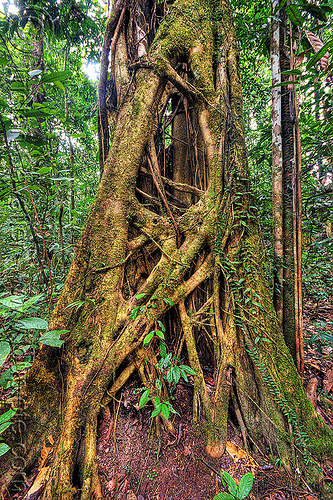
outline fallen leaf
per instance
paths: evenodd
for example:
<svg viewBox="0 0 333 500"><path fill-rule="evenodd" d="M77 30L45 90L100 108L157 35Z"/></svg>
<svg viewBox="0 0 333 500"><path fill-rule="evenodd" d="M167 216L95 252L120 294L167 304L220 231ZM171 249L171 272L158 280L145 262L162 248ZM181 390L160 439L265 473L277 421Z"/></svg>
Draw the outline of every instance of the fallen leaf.
<svg viewBox="0 0 333 500"><path fill-rule="evenodd" d="M315 377L314 377L310 379L307 386L306 391L308 398L314 408L316 408L317 402L317 395L316 393L318 385L318 379Z"/></svg>
<svg viewBox="0 0 333 500"><path fill-rule="evenodd" d="M26 495L23 500L33 500L37 498L40 494L44 488L46 482L48 470L49 470L49 467L45 467L41 468L34 482L28 491Z"/></svg>
<svg viewBox="0 0 333 500"><path fill-rule="evenodd" d="M108 490L109 490L112 494L114 490L116 485L116 478L114 475L111 480L107 482L106 486Z"/></svg>
<svg viewBox="0 0 333 500"><path fill-rule="evenodd" d="M187 456L191 454L191 450L192 451L190 446L186 445L184 447L184 455Z"/></svg>
<svg viewBox="0 0 333 500"><path fill-rule="evenodd" d="M126 475L122 476L118 473L115 473L111 479L111 480L107 482L106 486L107 488L111 493L112 494L117 484L118 484L118 486L122 483Z"/></svg>
<svg viewBox="0 0 333 500"><path fill-rule="evenodd" d="M126 500L137 500L137 498L133 491L134 490L129 490L127 491Z"/></svg>
<svg viewBox="0 0 333 500"><path fill-rule="evenodd" d="M255 467L260 467L257 463L247 452L230 441L227 441L226 445L226 449L230 456L231 456L235 463L237 463L237 461L241 459L245 459L247 462L246 466Z"/></svg>
<svg viewBox="0 0 333 500"><path fill-rule="evenodd" d="M323 388L325 392L330 392L333 386L333 370L328 370L323 381Z"/></svg>
<svg viewBox="0 0 333 500"><path fill-rule="evenodd" d="M39 460L39 465L38 470L41 470L45 465L49 456L53 450L54 440L52 436L53 435L49 435L47 439L43 442L42 448ZM48 441L52 445L50 446L46 445Z"/></svg>

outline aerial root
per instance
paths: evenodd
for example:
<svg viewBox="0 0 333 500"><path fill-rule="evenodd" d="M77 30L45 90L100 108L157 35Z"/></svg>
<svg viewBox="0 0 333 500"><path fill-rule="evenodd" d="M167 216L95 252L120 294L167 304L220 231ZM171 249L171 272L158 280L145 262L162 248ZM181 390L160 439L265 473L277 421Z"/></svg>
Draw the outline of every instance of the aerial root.
<svg viewBox="0 0 333 500"><path fill-rule="evenodd" d="M90 413L88 417L85 429L86 436L84 446L84 459L83 480L80 500L91 500L91 498L95 498L97 500L101 500L103 497L101 491L101 486L98 473L97 452L96 448L97 438L97 417L98 409L94 409Z"/></svg>

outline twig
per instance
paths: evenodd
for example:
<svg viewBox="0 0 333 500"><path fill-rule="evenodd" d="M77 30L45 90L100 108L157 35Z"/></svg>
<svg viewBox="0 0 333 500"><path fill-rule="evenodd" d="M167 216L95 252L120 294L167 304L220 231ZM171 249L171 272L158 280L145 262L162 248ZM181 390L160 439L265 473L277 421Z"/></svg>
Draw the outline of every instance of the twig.
<svg viewBox="0 0 333 500"><path fill-rule="evenodd" d="M220 477L220 472L219 472L213 467L208 463L201 457L199 455L192 451L192 455L196 457L201 461L211 470L219 477Z"/></svg>

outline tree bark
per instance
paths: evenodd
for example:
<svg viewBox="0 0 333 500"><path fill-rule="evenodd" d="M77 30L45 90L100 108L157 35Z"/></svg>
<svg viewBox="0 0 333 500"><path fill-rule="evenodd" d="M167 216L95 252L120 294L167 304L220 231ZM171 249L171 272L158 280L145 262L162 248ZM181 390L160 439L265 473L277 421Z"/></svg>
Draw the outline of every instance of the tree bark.
<svg viewBox="0 0 333 500"><path fill-rule="evenodd" d="M274 270L274 290L273 295L274 305L281 328L283 327L283 191L282 187L283 183L282 130L281 93L280 39L280 28L278 20L279 12L275 12L278 6L278 0L272 0L271 5L272 16L276 16L272 20L271 55L272 91L272 188L273 200L272 204L273 214L273 248Z"/></svg>
<svg viewBox="0 0 333 500"><path fill-rule="evenodd" d="M323 460L333 452L332 434L315 412L307 398L278 324L266 275L266 257L251 195L244 134L242 98L238 65L238 50L228 1L177 0L164 17L151 43L146 24L154 27L153 4L142 0L140 4L146 18L136 17L136 7L128 2L122 33L128 49L130 79L118 106L115 130L94 204L78 244L65 286L52 316L50 330L69 330L62 350L43 346L28 376L25 392L29 418L23 440L27 450L26 467L31 467L39 454L43 441L51 433L57 440L42 499L71 500L77 492L73 482L74 469L80 470L80 499L103 498L96 457L97 418L102 404L106 404L109 396L119 390L133 371L133 360L142 357L143 339L167 313L181 322L181 328L171 328L166 333L166 344L174 345L184 337L183 355L194 371L193 417L206 431L207 452L216 459L223 454L227 436L227 422L230 405L237 407L242 425L259 447L281 457L286 465L290 462L295 439L299 453L299 461L307 463L306 470L314 474L310 459ZM162 171L163 154L153 150L167 147L159 132L168 101L178 91L191 107L189 130L197 123L204 155L199 156L201 177L190 174L187 183L174 180L172 169ZM215 392L208 393L202 367L202 342L214 353L208 361L214 370ZM2 464L2 493L15 475L9 452ZM156 372L155 359L161 354L151 346L145 349L151 374ZM143 49L133 33L141 33L138 27L143 31L150 45L146 56L139 57ZM187 191L194 195L188 208L176 195ZM188 82L177 71L185 61L190 69ZM145 373L139 367L138 374L147 384ZM137 184L143 176L146 180L140 189ZM73 306L76 301L84 302L80 308ZM198 344L199 332L204 339ZM169 196L166 187L174 189Z"/></svg>
<svg viewBox="0 0 333 500"><path fill-rule="evenodd" d="M272 68L278 82L278 75L283 84L281 88L281 129L274 121L279 112L278 108L280 104L278 100L273 100L273 214L275 267L277 275L275 281L274 302L278 317L282 325L285 340L300 374L304 370L304 352L302 326L302 264L301 260L302 252L302 238L301 221L302 205L301 182L301 156L297 98L295 84L288 83L294 76L280 74L294 69L295 63L291 20L289 30L289 49L287 45L288 37L286 7L280 10L279 31L277 26L273 23L272 52L272 61L276 63ZM279 47L275 44L279 37ZM276 62L279 55L279 68Z"/></svg>

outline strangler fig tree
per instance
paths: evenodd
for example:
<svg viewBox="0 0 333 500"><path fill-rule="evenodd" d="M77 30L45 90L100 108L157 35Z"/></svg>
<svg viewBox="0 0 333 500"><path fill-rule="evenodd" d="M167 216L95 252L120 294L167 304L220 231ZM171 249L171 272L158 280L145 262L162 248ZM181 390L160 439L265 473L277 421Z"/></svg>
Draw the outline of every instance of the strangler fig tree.
<svg viewBox="0 0 333 500"><path fill-rule="evenodd" d="M155 382L159 345L143 348L143 340L161 319L168 326L165 336L167 346L194 370L193 419L205 428L207 452L213 457L220 458L225 448L229 408L234 409L245 440L267 453L278 456L288 465L296 451L300 462L306 462L309 471L313 460L320 462L333 453L332 436L309 403L278 324L266 275L265 253L251 194L244 134L242 99L238 63L238 49L228 0L177 0L172 4L149 0L116 0L107 23L103 47L99 93L100 161L103 172L94 204L77 246L67 280L51 319L50 330L69 330L62 349L43 346L29 374L23 395L25 427L12 438L12 446L19 440L25 454L25 466L28 471L37 461L44 441L51 433L55 441L52 461L47 470L42 499L69 500L79 493L80 500L103 499L103 487L99 474L96 456L97 418L101 410L135 372L154 395L168 397L167 383L157 390ZM17 473L10 451L3 459L1 478L3 497ZM203 366L212 368L215 383L213 392L207 390ZM73 471L79 471L80 485L73 484Z"/></svg>

